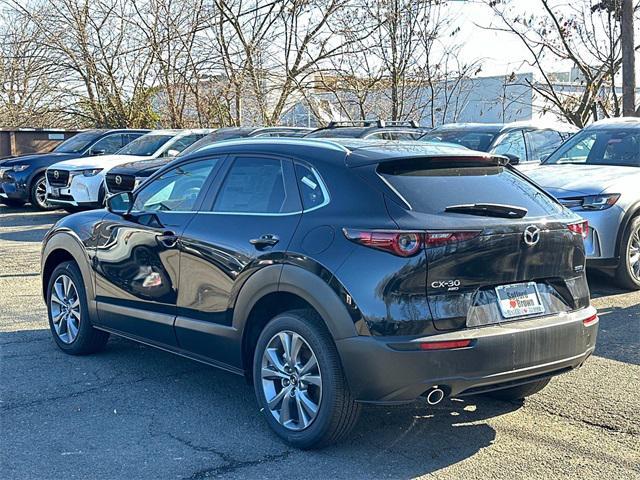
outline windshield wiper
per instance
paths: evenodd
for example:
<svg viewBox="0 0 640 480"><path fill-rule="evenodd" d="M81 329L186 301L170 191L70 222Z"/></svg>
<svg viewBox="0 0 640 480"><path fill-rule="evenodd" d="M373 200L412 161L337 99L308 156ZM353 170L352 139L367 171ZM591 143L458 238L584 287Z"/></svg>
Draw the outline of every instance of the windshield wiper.
<svg viewBox="0 0 640 480"><path fill-rule="evenodd" d="M508 205L498 204L476 203L474 204L467 204L447 206L444 212L460 213L473 215L508 218L522 218L527 215L528 211L526 208Z"/></svg>

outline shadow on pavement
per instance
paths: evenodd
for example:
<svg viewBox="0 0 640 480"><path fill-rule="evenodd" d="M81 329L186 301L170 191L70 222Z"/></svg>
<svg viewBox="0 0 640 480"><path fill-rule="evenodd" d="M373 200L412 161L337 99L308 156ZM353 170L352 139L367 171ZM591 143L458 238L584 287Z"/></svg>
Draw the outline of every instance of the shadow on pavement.
<svg viewBox="0 0 640 480"><path fill-rule="evenodd" d="M609 307L599 309L600 324L596 346L595 355L606 358L636 365L640 365L640 303L626 307Z"/></svg>
<svg viewBox="0 0 640 480"><path fill-rule="evenodd" d="M56 478L73 476L145 478L206 478L226 474L249 475L254 466L262 476L270 471L297 471L302 461L314 465L321 478L411 478L433 472L466 459L493 442L497 433L481 420L517 410L518 405L481 398L447 400L437 407L413 406L389 408L377 407L366 408L353 434L344 443L318 451L304 452L289 448L270 432L255 402L253 388L240 377L122 339L112 338L103 353L84 357L73 357L63 354L55 346L47 329L0 333L0 360L3 365L0 387L0 409L5 447L0 454L0 463L9 475L30 464L32 474ZM313 477L309 468L294 477ZM33 452L38 452L38 461L34 461Z"/></svg>

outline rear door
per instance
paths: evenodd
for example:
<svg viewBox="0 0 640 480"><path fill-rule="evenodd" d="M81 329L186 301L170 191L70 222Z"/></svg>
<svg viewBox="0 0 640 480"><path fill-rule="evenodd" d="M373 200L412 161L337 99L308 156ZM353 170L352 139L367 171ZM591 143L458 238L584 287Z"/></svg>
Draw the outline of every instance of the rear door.
<svg viewBox="0 0 640 480"><path fill-rule="evenodd" d="M427 230L426 250L427 264L425 275L425 289L436 328L444 330L483 325L516 319L527 315L556 313L581 308L588 303L588 292L584 275L585 258L582 236L567 229L567 223L576 221L576 217L509 167L486 164L469 164L462 166L415 160L411 162L382 164L378 172L409 203L411 211L392 209L392 215L401 228ZM446 211L447 207L476 203L503 204L527 209L523 218L503 218L497 215L470 211L466 213ZM507 303L499 304L499 293L502 300L515 293L537 295L540 304L515 316Z"/></svg>
<svg viewBox="0 0 640 480"><path fill-rule="evenodd" d="M176 342L173 327L179 290L180 255L179 244L180 236L193 217L210 179L215 173L220 159L211 158L181 164L154 179L137 193L131 214L125 217L109 213L98 229L98 243L93 263L96 274L96 297L100 325L159 344L174 346Z"/></svg>
<svg viewBox="0 0 640 480"><path fill-rule="evenodd" d="M255 155L238 155L229 159L226 172L217 179L204 205L184 232L182 240L181 274L176 332L181 347L199 355L226 363L237 364L240 359L232 357L240 350L233 346L238 334L232 327L233 308L235 296L249 277L263 267L279 263L287 249L299 222L302 210L292 162L284 158Z"/></svg>

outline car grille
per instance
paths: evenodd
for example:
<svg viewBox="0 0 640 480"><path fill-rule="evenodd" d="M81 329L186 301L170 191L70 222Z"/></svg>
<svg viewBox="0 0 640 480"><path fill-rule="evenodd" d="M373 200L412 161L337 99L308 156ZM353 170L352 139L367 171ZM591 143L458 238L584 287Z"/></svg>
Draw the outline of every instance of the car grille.
<svg viewBox="0 0 640 480"><path fill-rule="evenodd" d="M576 197L572 198L562 198L558 199L561 204L566 207L569 208L581 207L583 204L583 198L581 197Z"/></svg>
<svg viewBox="0 0 640 480"><path fill-rule="evenodd" d="M53 169L55 170L47 170L47 179L50 185L55 186L67 186L69 181L69 171L65 170Z"/></svg>
<svg viewBox="0 0 640 480"><path fill-rule="evenodd" d="M135 176L131 175L115 174L106 174L106 183L108 191L112 193L116 193L124 191L133 191L135 184Z"/></svg>

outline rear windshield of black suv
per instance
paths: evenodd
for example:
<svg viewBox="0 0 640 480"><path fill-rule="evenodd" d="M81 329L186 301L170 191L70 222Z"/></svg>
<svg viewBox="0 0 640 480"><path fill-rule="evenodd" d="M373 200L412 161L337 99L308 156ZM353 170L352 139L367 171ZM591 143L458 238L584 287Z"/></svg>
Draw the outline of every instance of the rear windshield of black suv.
<svg viewBox="0 0 640 480"><path fill-rule="evenodd" d="M428 159L414 159L379 164L376 171L407 201L414 211L433 214L441 213L449 206L481 203L500 204L521 207L527 209L527 217L537 217L551 215L562 212L562 207L541 190L506 167L465 161L465 166L452 166Z"/></svg>

